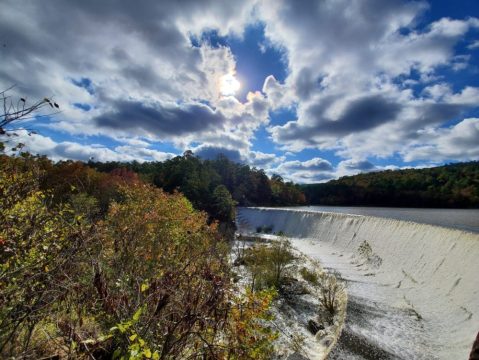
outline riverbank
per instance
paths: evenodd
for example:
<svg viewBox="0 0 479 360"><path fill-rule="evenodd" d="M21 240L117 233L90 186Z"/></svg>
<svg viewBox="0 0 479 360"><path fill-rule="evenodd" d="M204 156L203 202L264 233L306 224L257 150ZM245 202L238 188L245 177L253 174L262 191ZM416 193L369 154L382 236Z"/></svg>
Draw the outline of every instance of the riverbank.
<svg viewBox="0 0 479 360"><path fill-rule="evenodd" d="M325 359L334 347L342 329L346 315L347 294L342 282L337 280L333 274L323 269L319 263L296 248L291 248L294 259L287 267L284 278L270 309L272 317L267 322L276 333L278 337L274 343L275 355L274 359L307 359L316 360ZM270 246L271 242L285 241L284 237L264 234L249 234L245 236L239 235L236 240L232 253L235 273L241 289L251 288L252 280L251 270L240 259L244 253L256 246ZM330 314L324 307L321 300L324 294L334 296L335 312ZM333 290L334 294L328 291Z"/></svg>

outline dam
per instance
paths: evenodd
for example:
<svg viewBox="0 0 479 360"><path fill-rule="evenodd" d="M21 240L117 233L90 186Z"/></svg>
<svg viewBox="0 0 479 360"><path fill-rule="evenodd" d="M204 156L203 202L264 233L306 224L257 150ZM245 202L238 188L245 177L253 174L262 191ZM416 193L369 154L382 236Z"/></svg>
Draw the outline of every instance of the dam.
<svg viewBox="0 0 479 360"><path fill-rule="evenodd" d="M479 327L479 233L407 221L358 215L275 208L237 208L237 225L240 233L254 233L257 228L270 227L274 233L283 232L300 251L319 261L324 268L337 271L347 285L348 299L346 322L336 348L328 359L467 359Z"/></svg>

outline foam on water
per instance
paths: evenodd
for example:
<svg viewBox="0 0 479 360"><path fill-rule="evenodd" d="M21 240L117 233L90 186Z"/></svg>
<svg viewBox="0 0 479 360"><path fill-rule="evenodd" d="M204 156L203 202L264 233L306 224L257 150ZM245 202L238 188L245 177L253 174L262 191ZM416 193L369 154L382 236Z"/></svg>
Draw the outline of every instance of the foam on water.
<svg viewBox="0 0 479 360"><path fill-rule="evenodd" d="M240 232L251 232L261 226L272 226L274 232L283 231L301 251L321 261L323 266L338 270L347 282L349 298L347 323L340 346L338 359L354 358L377 359L385 358L416 359L466 359L479 326L479 234L418 223L381 218L333 213L323 213L284 209L256 208L239 208L237 219ZM368 250L368 262L361 258L361 247L366 241Z"/></svg>

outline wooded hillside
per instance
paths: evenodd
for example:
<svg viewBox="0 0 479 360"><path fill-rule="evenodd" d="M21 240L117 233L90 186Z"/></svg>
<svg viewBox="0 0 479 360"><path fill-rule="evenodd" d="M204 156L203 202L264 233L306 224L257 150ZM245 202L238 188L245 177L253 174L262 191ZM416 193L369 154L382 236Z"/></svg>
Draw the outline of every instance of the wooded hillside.
<svg viewBox="0 0 479 360"><path fill-rule="evenodd" d="M472 162L453 164L433 168L394 170L389 170L344 177L321 184L304 185L301 187L305 192L308 202L312 205L376 206L405 207L434 207L457 208L479 208L479 161Z"/></svg>

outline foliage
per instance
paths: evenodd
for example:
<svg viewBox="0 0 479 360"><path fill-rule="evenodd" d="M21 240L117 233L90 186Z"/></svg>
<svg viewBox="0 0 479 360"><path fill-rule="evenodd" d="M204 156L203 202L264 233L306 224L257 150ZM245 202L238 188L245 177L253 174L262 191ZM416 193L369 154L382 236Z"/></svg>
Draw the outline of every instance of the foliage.
<svg viewBox="0 0 479 360"><path fill-rule="evenodd" d="M217 219L223 222L230 222L234 221L235 217L235 202L232 198L230 193L224 185L218 185L213 192L213 210L216 215Z"/></svg>
<svg viewBox="0 0 479 360"><path fill-rule="evenodd" d="M479 162L460 163L431 168L419 169L391 170L348 176L322 184L305 185L301 187L305 193L310 204L339 205L422 207L471 208L479 208Z"/></svg>
<svg viewBox="0 0 479 360"><path fill-rule="evenodd" d="M323 273L320 279L321 283L321 290L320 303L323 309L327 310L330 315L334 316L338 309L345 290L343 284L337 280L338 274L332 273Z"/></svg>
<svg viewBox="0 0 479 360"><path fill-rule="evenodd" d="M171 193L176 190L180 191L191 201L195 208L206 211L215 219L222 220L229 217L223 209L228 208L231 204L225 190L227 190L235 203L241 206L301 205L305 203L305 197L298 185L288 182L284 182L282 178L276 175L270 179L263 170L252 168L247 165L234 163L221 154L216 160L201 160L188 151L183 155L161 162L146 162L141 164L137 162L125 163L112 162L108 163L99 163L89 162L90 166L102 172L110 172L119 168L125 168L138 173L141 178ZM216 192L219 185L223 185L220 198L227 199L225 206L219 205Z"/></svg>
<svg viewBox="0 0 479 360"><path fill-rule="evenodd" d="M266 359L270 357L275 334L266 325L269 303L274 295L271 291L241 294L234 287L228 259L228 249L218 234L215 223L208 223L206 214L198 212L182 194L174 191L170 194L142 182L129 171L118 173L102 174L80 163L68 162L53 164L44 158L25 155L21 157L0 156L0 357L34 358L57 355L61 357L176 359L180 358L241 359Z"/></svg>
<svg viewBox="0 0 479 360"><path fill-rule="evenodd" d="M228 343L230 348L223 353L221 358L234 360L251 359L271 359L273 352L273 348L272 343L279 335L269 327L264 325L265 322L272 320L272 316L268 311L271 302L276 295L275 289L267 289L257 292L247 291L245 296L235 297L231 313L231 319L228 324L229 330L227 333L226 343Z"/></svg>
<svg viewBox="0 0 479 360"><path fill-rule="evenodd" d="M311 284L313 285L317 285L319 284L319 280L318 275L316 272L312 271L305 267L303 267L300 269L300 273L304 280L305 280Z"/></svg>
<svg viewBox="0 0 479 360"><path fill-rule="evenodd" d="M0 174L0 339L0 354L20 355L27 356L35 328L47 318L56 307L61 306L68 308L71 301L82 303L76 288L81 283L73 284L68 280L73 273L82 273L85 257L78 251L93 239L87 235L88 231L80 219L75 217L72 210L67 205L56 208L48 208L49 195L39 190L36 174L39 170L29 158L24 161L22 165L31 164L31 168L21 169L22 161L11 161L3 156Z"/></svg>
<svg viewBox="0 0 479 360"><path fill-rule="evenodd" d="M287 239L282 239L277 241L273 241L270 246L263 244L254 246L250 248L246 249L244 256L244 262L250 270L252 279L251 284L251 289L262 289L274 287L279 290L295 256L292 252L291 244Z"/></svg>

